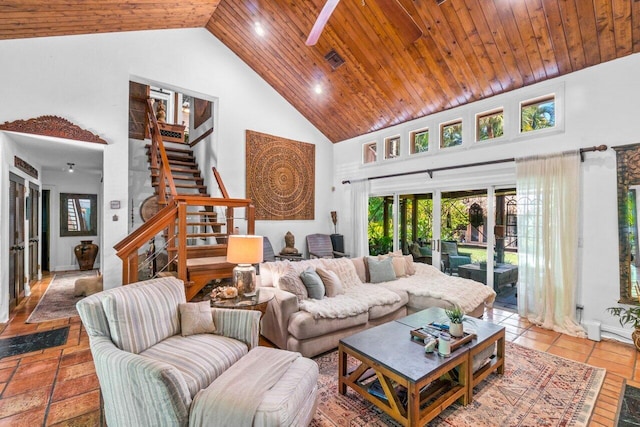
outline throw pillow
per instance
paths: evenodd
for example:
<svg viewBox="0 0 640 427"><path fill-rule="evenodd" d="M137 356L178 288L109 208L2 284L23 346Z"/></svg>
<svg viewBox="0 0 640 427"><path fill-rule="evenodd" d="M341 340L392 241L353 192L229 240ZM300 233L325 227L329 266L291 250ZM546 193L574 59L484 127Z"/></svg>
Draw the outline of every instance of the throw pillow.
<svg viewBox="0 0 640 427"><path fill-rule="evenodd" d="M178 307L179 308L181 325L181 335L186 337L191 335L208 333L212 333L216 331L209 300L196 303L180 303Z"/></svg>
<svg viewBox="0 0 640 427"><path fill-rule="evenodd" d="M378 260L384 259L388 257L392 259L392 263L396 278L406 276L406 269L405 264L406 264L401 251L399 250L394 252L390 252L385 255L378 255Z"/></svg>
<svg viewBox="0 0 640 427"><path fill-rule="evenodd" d="M398 250L391 252L388 253L389 256L403 256L402 250L400 249L398 249Z"/></svg>
<svg viewBox="0 0 640 427"><path fill-rule="evenodd" d="M343 285L338 276L335 272L321 268L317 268L316 271L323 283L325 288L325 295L328 297L333 297L337 295L345 293Z"/></svg>
<svg viewBox="0 0 640 427"><path fill-rule="evenodd" d="M403 256L391 256L393 269L395 274L396 278L405 276L407 275L406 270L406 262Z"/></svg>
<svg viewBox="0 0 640 427"><path fill-rule="evenodd" d="M306 288L309 298L319 300L323 298L325 294L325 287L320 277L313 268L308 268L300 274L300 276Z"/></svg>
<svg viewBox="0 0 640 427"><path fill-rule="evenodd" d="M289 270L278 279L278 289L293 293L297 298L299 302L308 298L308 294L306 288L299 275L293 270Z"/></svg>
<svg viewBox="0 0 640 427"><path fill-rule="evenodd" d="M340 279L345 289L349 289L356 286L362 285L362 282L357 274L355 266L351 260L347 258L337 258L333 259L322 259L324 268L335 272Z"/></svg>
<svg viewBox="0 0 640 427"><path fill-rule="evenodd" d="M368 273L365 260L362 256L357 258L351 258L352 263L353 263L356 270L356 272L361 282L365 283L369 281L368 274L366 273Z"/></svg>
<svg viewBox="0 0 640 427"><path fill-rule="evenodd" d="M411 245L410 250L411 254L415 257L418 258L421 256L421 252L420 247L417 243L415 243Z"/></svg>
<svg viewBox="0 0 640 427"><path fill-rule="evenodd" d="M369 265L370 281L372 283L378 283L395 280L396 276L393 268L392 257L386 257L380 260L374 257L367 257L368 267Z"/></svg>
<svg viewBox="0 0 640 427"><path fill-rule="evenodd" d="M416 271L414 264L413 256L411 255L407 255L403 257L405 261L405 270L407 275L413 275L417 272Z"/></svg>

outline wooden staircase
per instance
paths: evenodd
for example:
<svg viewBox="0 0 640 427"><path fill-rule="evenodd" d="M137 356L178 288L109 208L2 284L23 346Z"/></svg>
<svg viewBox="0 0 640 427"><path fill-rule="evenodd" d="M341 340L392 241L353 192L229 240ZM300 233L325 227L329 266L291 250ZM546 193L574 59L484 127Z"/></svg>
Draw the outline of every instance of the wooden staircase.
<svg viewBox="0 0 640 427"><path fill-rule="evenodd" d="M202 177L197 163L191 149L179 148L167 146L165 142L165 148L171 173L173 177L179 195L196 193L197 194L208 196L207 192L207 188ZM152 185L155 188L159 187L160 173L157 167L150 166ZM149 143L146 147L149 164L153 165L152 158L152 147Z"/></svg>
<svg viewBox="0 0 640 427"><path fill-rule="evenodd" d="M223 198L210 197L191 149L166 144L162 139L153 110L152 103L148 101L147 111L152 143L146 146L150 167L151 181L158 199L159 212L114 247L123 262L123 284L133 283L138 280L139 265L155 254L140 250L150 241L154 242L157 235L162 234L170 267L180 279L184 280L187 300L191 299L211 280L232 277L232 269L236 266L226 262L228 235L234 233L236 217L239 208L244 208L242 219L246 221L248 235L254 233L254 208L250 199L230 199L219 173L213 167L213 173Z"/></svg>

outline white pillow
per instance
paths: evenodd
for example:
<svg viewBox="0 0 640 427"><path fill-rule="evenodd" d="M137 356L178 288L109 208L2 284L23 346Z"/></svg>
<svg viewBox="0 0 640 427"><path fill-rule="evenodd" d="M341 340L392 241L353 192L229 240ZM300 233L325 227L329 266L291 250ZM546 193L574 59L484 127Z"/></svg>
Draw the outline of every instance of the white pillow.
<svg viewBox="0 0 640 427"><path fill-rule="evenodd" d="M179 307L181 326L181 335L186 337L191 335L207 333L212 333L216 331L209 300L196 303L180 303Z"/></svg>

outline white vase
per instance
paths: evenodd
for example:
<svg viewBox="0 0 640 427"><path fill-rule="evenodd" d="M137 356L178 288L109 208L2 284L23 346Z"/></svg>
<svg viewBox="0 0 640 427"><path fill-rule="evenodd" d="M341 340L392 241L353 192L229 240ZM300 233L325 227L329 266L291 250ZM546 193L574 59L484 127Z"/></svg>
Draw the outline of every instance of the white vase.
<svg viewBox="0 0 640 427"><path fill-rule="evenodd" d="M461 323L451 323L449 329L450 335L454 337L459 337L463 336L463 324Z"/></svg>

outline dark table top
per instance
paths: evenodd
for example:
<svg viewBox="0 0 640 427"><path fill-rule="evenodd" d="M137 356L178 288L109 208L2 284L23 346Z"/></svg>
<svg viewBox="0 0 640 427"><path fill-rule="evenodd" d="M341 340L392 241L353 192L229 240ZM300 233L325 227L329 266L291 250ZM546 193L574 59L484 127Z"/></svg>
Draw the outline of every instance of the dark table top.
<svg viewBox="0 0 640 427"><path fill-rule="evenodd" d="M464 331L468 333L475 333L477 338L472 340L470 344L462 347L472 347L491 337L505 329L504 326L497 325L474 317L465 316L463 321L464 327ZM400 323L412 329L420 328L432 322L449 324L449 321L443 309L436 307L432 307L394 321Z"/></svg>
<svg viewBox="0 0 640 427"><path fill-rule="evenodd" d="M431 353L425 353L423 343L411 339L410 331L415 328L396 321L392 321L387 323L371 328L340 340L343 345L364 355L373 361L382 365L399 375L413 382L418 382L430 374L436 369L442 365L464 356L468 351L468 347L464 346L451 353L447 358L439 356L437 352Z"/></svg>
<svg viewBox="0 0 640 427"><path fill-rule="evenodd" d="M505 272L510 270L517 269L518 266L513 264L508 264L504 263L506 264L497 264L497 265L493 267L494 273L498 273ZM458 266L458 269L479 270L486 271L486 267L485 269L480 269L480 264L466 264L464 265Z"/></svg>

